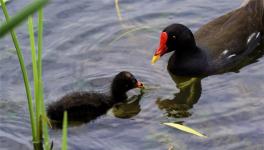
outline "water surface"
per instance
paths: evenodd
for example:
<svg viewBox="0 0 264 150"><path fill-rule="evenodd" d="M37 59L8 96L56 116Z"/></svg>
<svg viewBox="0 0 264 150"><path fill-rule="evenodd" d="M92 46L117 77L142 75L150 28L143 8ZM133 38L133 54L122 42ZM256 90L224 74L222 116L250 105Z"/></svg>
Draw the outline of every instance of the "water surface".
<svg viewBox="0 0 264 150"><path fill-rule="evenodd" d="M229 149L264 149L264 116L263 86L264 79L263 72L264 62L263 57L257 62L241 69L239 73L228 73L221 75L217 75L206 78L201 81L202 87L200 98L191 108L179 107L184 108L179 111L167 107L163 103L173 104L168 99L173 99L179 91L166 70L168 55L154 65L150 65L152 55L158 41L160 31L167 25L176 22L183 23L195 31L206 22L239 6L242 0L176 0L147 0L143 1L121 0L120 5L123 20L121 23L117 16L113 0L80 0L76 1L64 0L57 0L52 2L45 8L44 31L43 78L45 86L45 104L51 103L68 92L80 90L90 90L104 92L108 91L109 85L114 75L123 70L130 71L149 88L147 89L139 102L127 107L131 109L131 115L119 114L111 110L104 116L93 122L76 127L69 128L69 149L80 150L88 149L99 150L103 149L110 150L162 150L171 147L182 150L187 149L200 150L214 149L218 150ZM23 82L14 48L10 37L8 36L0 40L0 149L32 149L31 142L31 132L27 104ZM207 139L197 137L160 124L167 121L179 122L198 130L207 135ZM26 23L16 29L26 58L27 68L31 71L29 47ZM12 15L30 1L26 0L14 0L7 5ZM59 149L61 142L61 130L50 130L51 139L54 141L55 149ZM139 91L131 91L129 95L139 94ZM135 30L119 39L121 35L132 30ZM0 18L5 19L1 13ZM126 116L130 118L117 118Z"/></svg>

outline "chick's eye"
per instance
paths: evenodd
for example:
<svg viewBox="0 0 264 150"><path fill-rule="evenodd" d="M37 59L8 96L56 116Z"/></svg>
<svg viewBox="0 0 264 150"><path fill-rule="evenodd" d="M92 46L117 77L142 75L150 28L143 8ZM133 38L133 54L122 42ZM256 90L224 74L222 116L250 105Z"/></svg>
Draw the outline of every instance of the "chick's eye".
<svg viewBox="0 0 264 150"><path fill-rule="evenodd" d="M176 39L176 36L172 36L173 39Z"/></svg>
<svg viewBox="0 0 264 150"><path fill-rule="evenodd" d="M137 80L135 79L133 79L131 83L133 85L137 84Z"/></svg>

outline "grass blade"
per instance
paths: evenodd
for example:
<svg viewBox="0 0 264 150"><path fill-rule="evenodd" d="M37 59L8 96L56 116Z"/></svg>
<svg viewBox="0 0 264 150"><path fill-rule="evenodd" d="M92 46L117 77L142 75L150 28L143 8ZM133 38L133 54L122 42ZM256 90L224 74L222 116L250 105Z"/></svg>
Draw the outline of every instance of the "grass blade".
<svg viewBox="0 0 264 150"><path fill-rule="evenodd" d="M163 124L171 127L176 128L182 131L193 134L197 136L206 138L208 137L191 128L180 124L174 123L163 123Z"/></svg>
<svg viewBox="0 0 264 150"><path fill-rule="evenodd" d="M23 21L30 15L31 15L46 4L47 4L49 0L38 0L33 2L24 8L16 15L10 19L6 20L8 21L6 22L0 26L0 37L4 36L7 33L16 26ZM4 2L5 1L1 0L1 3L3 10L5 6L4 4L3 6Z"/></svg>
<svg viewBox="0 0 264 150"><path fill-rule="evenodd" d="M19 44L16 33L15 32L12 28L8 28L5 30L10 30L12 39L15 47L16 49L17 54L20 65L23 78L26 92L28 103L28 107L30 115L31 126L33 139L33 143L36 142L36 125L34 117L34 111L32 99L30 88L30 86L26 69L24 62L24 60L22 52L20 47ZM3 0L0 0L2 7L3 12L7 21L8 23L10 19L4 2ZM2 28L1 26L0 28Z"/></svg>
<svg viewBox="0 0 264 150"><path fill-rule="evenodd" d="M38 150L44 150L43 145L42 141L43 143L42 136L43 138L42 133L42 127L43 129L42 124L43 126L42 120L43 120L41 115L40 114L39 118L38 122L39 120L38 125L39 125L38 130L40 131L38 131L40 135L39 134L40 137L39 142L37 144L39 145L37 149Z"/></svg>
<svg viewBox="0 0 264 150"><path fill-rule="evenodd" d="M42 55L43 39L43 9L40 9L38 12L38 74L39 78L42 77ZM41 79L40 81L42 81Z"/></svg>
<svg viewBox="0 0 264 150"><path fill-rule="evenodd" d="M40 104L42 108L41 109L41 114L47 118L46 115L46 108L44 104L44 96L43 89L42 72L42 58L43 40L43 10L41 7L38 12L38 56L37 60L38 76L38 82L39 98ZM44 141L44 145L45 149L49 149L50 148L50 144L48 130L48 119L45 120L47 121L43 120L43 126L42 124L43 129L43 133L44 137L43 136Z"/></svg>
<svg viewBox="0 0 264 150"><path fill-rule="evenodd" d="M43 131L38 128L41 126L43 126L39 124L41 120L40 119L40 110L42 109L39 100L39 95L38 82L39 84L38 75L38 71L36 57L36 51L35 44L34 31L33 18L34 17L30 16L28 18L28 29L30 41L31 50L32 64L33 73L34 87L34 97L35 101L36 117L36 137L38 141L41 141L41 132Z"/></svg>
<svg viewBox="0 0 264 150"><path fill-rule="evenodd" d="M38 96L39 98L38 91L38 71L37 64L35 43L34 32L33 21L33 17L31 16L29 16L28 21L28 26L30 42L31 49L32 63L33 74L34 84L34 89L35 95L34 95L36 103L36 113L38 117L40 116L39 109L40 111L39 107Z"/></svg>
<svg viewBox="0 0 264 150"><path fill-rule="evenodd" d="M62 143L62 150L67 150L67 132L68 118L67 111L64 111L63 124L63 128Z"/></svg>
<svg viewBox="0 0 264 150"><path fill-rule="evenodd" d="M50 0L39 0L34 2L27 6L14 17L10 18L7 11L5 4L6 0L0 0L4 14L6 18L6 22L0 28L0 37L10 31L12 36L13 42L16 48L22 72L27 95L29 112L30 112L30 117L32 129L32 132L34 148L38 150L43 149L43 145L46 149L50 149L51 145L50 146L49 139L47 122L44 118L46 117L46 111L44 103L43 93L42 70L42 56L43 22L43 10L38 8L42 7ZM32 56L32 64L34 83L34 97L36 101L36 114L35 114L29 82L26 69L25 67L24 60L21 49L20 49L16 34L13 28L25 19L28 18L28 27L30 39L30 43ZM35 45L34 28L33 19L30 15L34 13L34 12L39 9L38 14L38 57L36 57L36 53L37 53Z"/></svg>
<svg viewBox="0 0 264 150"><path fill-rule="evenodd" d="M36 58L36 52L35 43L34 32L33 19L31 15L28 20L29 20L28 26L30 35L30 41L31 47L33 72L34 84L35 97L36 109L36 122L41 122L42 124L41 125L37 124L37 128L38 127L42 126L41 130L37 129L37 140L44 139L44 145L45 149L49 149L50 147L47 121L44 120L45 117L41 117L44 119L40 121L40 116L46 116L46 112L44 103L43 92L42 72L42 47L43 27L43 15L42 10L39 10L38 27L38 58Z"/></svg>
<svg viewBox="0 0 264 150"><path fill-rule="evenodd" d="M9 2L9 0L3 0L4 4L5 3ZM0 5L1 7L1 3Z"/></svg>

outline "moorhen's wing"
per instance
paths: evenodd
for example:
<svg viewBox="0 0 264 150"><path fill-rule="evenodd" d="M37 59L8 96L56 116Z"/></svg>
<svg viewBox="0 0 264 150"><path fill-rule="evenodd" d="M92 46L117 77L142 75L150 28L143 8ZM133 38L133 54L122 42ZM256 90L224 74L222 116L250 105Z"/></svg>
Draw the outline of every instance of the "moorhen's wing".
<svg viewBox="0 0 264 150"><path fill-rule="evenodd" d="M263 31L263 4L264 4L263 0L250 0L246 6L239 8L220 17L213 20L200 28L195 34L195 38L198 46L206 51L210 60L217 60L223 54L228 56L226 57L242 54L244 51L251 50L247 47L254 48L257 46L258 42L254 42L254 40L258 41L257 33ZM255 37L251 39L250 37ZM250 46L247 45L250 43Z"/></svg>

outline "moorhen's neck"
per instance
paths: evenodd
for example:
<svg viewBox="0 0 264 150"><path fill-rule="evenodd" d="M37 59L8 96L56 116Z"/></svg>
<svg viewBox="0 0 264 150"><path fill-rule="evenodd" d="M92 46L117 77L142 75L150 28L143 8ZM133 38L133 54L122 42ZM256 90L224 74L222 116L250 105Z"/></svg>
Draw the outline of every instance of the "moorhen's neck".
<svg viewBox="0 0 264 150"><path fill-rule="evenodd" d="M203 73L207 72L206 68L208 67L207 54L201 49L196 45L196 42L193 34L191 30L187 27L183 25L179 24L174 24L172 25L167 27L164 31L168 33L168 40L167 42L168 52L174 51L174 52L170 58L168 64L168 70L173 74L183 76L197 76L202 74Z"/></svg>
<svg viewBox="0 0 264 150"><path fill-rule="evenodd" d="M197 53L198 52L200 52L200 49L197 47L195 39L193 34L191 30L186 27L185 31L174 41L173 40L168 43L168 48L172 47L171 51L172 50L174 50L174 53L180 57L189 57Z"/></svg>
<svg viewBox="0 0 264 150"><path fill-rule="evenodd" d="M111 102L115 104L117 103L126 101L127 97L126 92L127 92L132 89L137 87L144 86L139 82L138 82L132 74L126 71L123 71L116 75L113 80L111 86Z"/></svg>
<svg viewBox="0 0 264 150"><path fill-rule="evenodd" d="M187 58L191 58L196 55L198 54L196 53L201 53L201 50L197 47L195 41L194 43L190 43L183 46L179 46L179 48L176 48L179 50L175 50L173 54L174 55L178 58L182 58L186 59Z"/></svg>
<svg viewBox="0 0 264 150"><path fill-rule="evenodd" d="M128 91L123 91L125 90L121 89L114 85L112 85L111 90L111 101L114 103L116 103L124 101L128 98L127 97L126 92Z"/></svg>
<svg viewBox="0 0 264 150"><path fill-rule="evenodd" d="M194 47L190 46L189 49L182 49L181 51L177 51L177 50L172 54L169 60L167 68L170 73L175 74L182 76L198 76L202 75L207 72L206 68L208 68L208 66L207 55L199 48L195 45Z"/></svg>

